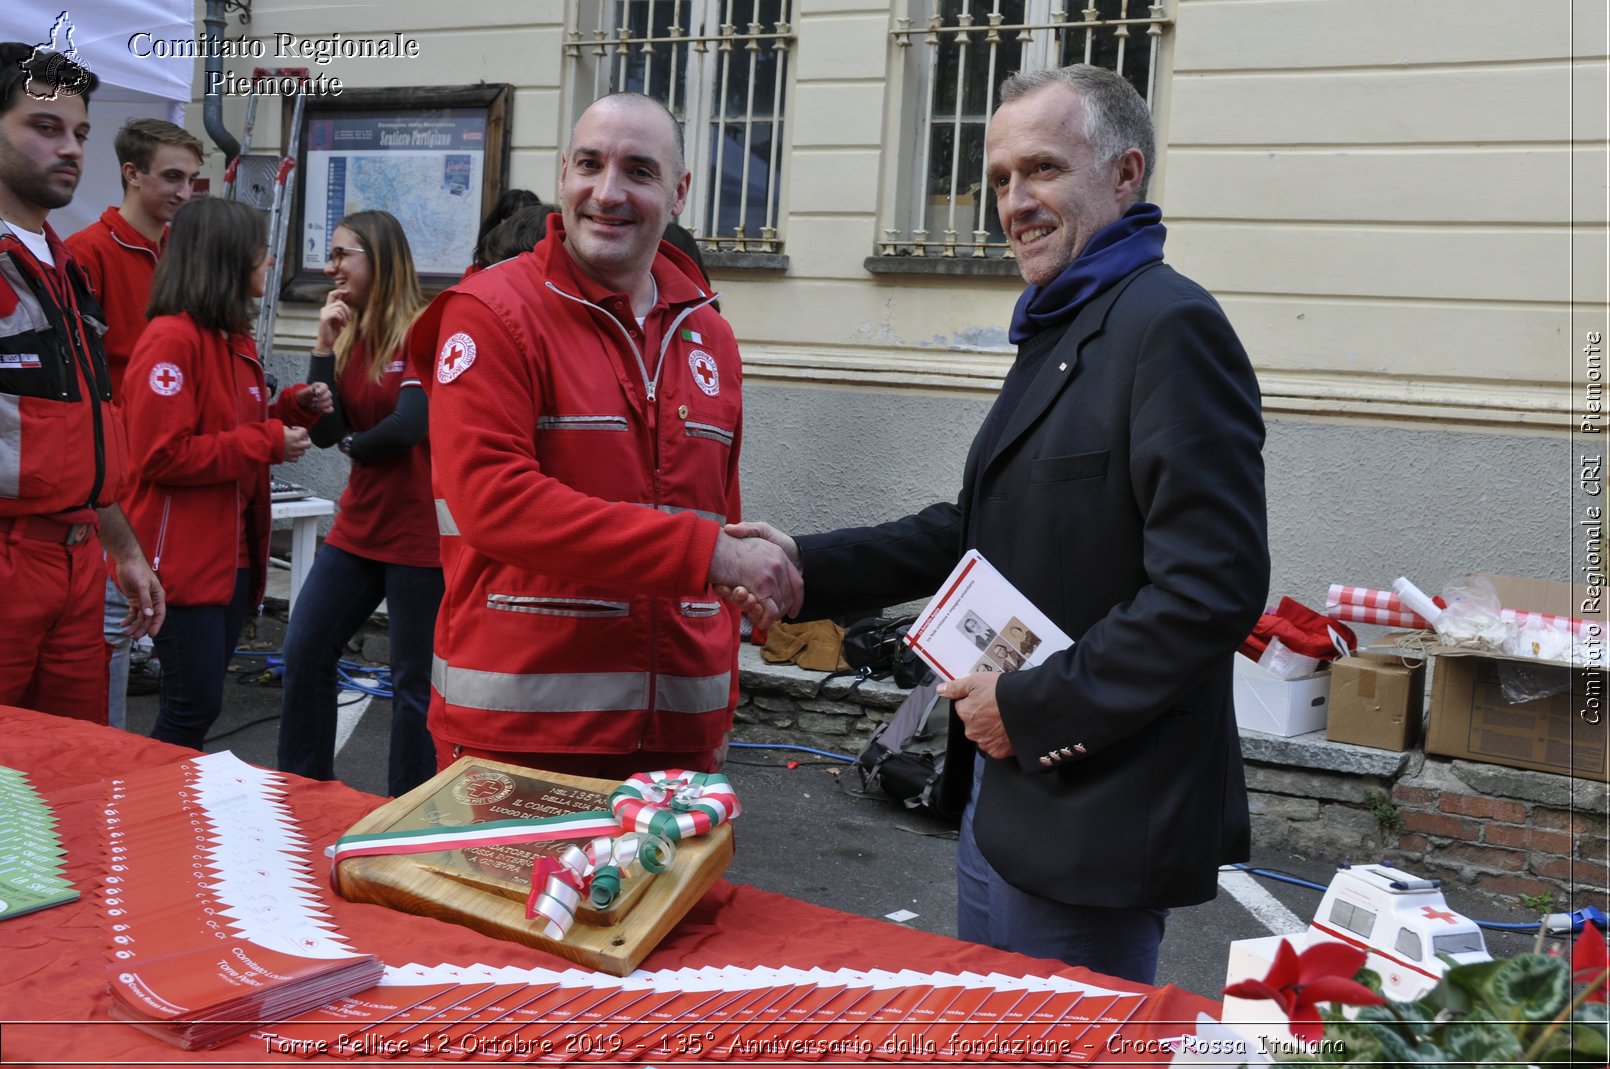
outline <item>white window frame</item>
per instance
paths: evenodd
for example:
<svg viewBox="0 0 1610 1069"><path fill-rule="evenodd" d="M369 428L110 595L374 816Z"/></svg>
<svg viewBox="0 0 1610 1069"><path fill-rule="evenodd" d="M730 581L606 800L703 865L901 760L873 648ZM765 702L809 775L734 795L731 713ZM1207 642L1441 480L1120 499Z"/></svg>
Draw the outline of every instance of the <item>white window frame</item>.
<svg viewBox="0 0 1610 1069"><path fill-rule="evenodd" d="M1155 108L1163 35L1173 26L1165 3L1142 0L1104 0L1117 8L1116 17L1104 17L1095 0L1086 0L1084 9L1065 11L1066 0L1023 0L1023 21L1007 24L1000 0L951 0L961 8L955 19L947 21L937 0L921 0L927 5L926 24L915 27L913 17L899 17L891 34L907 91L901 117L900 158L905 161L877 250L881 257L1011 258L1005 240L995 234L994 208L981 162L978 175L962 173L959 150L964 124L982 123L985 131L995 108L999 86L1011 71L1043 69L1056 62L1091 61L1100 34L1114 42L1115 60L1110 66L1122 73L1133 48L1145 48L1148 57L1146 90L1141 94ZM930 160L935 149L936 79L942 48L958 48L983 41L991 68L982 109L972 100L964 117L960 90L966 83L967 52L960 52L956 74L958 102L951 122L951 175L948 189L942 197L929 191Z"/></svg>
<svg viewBox="0 0 1610 1069"><path fill-rule="evenodd" d="M645 81L653 88L653 70L661 62L672 64L668 91L657 94L683 125L686 159L695 179L682 222L708 251L781 254L782 166L786 156L786 102L794 35L789 15L796 0L776 0L779 16L775 22L734 24L734 0L585 0L572 8L575 21L566 30L566 78L573 91L577 115L591 101L607 93L637 87L626 83L627 56L642 57ZM732 209L719 178L728 166L728 137L712 145L717 124L742 129L742 156L736 224L719 233L713 222ZM770 89L775 108L768 114L756 114L756 88L762 81L760 55L767 50L776 54ZM753 178L752 139L758 127L770 124L772 136L763 176ZM647 14L650 35L635 37L617 23L628 4ZM747 79L745 111L741 114L724 111L733 78ZM655 36L656 17L673 10L669 30ZM754 182L760 182L760 196L751 196Z"/></svg>

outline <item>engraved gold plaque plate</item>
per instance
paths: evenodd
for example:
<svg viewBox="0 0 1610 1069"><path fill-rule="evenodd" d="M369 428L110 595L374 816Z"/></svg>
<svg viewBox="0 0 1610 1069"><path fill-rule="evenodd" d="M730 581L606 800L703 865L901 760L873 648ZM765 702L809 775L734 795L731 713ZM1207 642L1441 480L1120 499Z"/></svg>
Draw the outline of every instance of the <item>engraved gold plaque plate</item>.
<svg viewBox="0 0 1610 1069"><path fill-rule="evenodd" d="M732 856L732 829L724 823L705 836L676 843L675 863L664 873L639 875L623 882L622 893L608 911L593 910L584 903L563 942L542 935L542 921L525 918L532 860L542 854L556 854L567 844L585 845L585 840L493 846L415 854L351 858L338 866L335 883L341 896L458 923L493 936L535 946L573 962L616 975L628 974L724 872ZM464 758L408 793L381 806L353 826L347 834L415 830L608 809L608 795L619 783L563 775L477 758Z"/></svg>

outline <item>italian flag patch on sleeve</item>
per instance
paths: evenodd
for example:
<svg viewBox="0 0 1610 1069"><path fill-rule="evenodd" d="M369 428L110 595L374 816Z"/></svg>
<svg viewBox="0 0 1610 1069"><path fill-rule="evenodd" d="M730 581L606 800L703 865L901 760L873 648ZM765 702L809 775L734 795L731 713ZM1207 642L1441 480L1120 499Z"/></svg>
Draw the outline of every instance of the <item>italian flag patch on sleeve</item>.
<svg viewBox="0 0 1610 1069"><path fill-rule="evenodd" d="M682 340L696 344L703 344L704 340L699 332L688 329L682 329L680 333Z"/></svg>

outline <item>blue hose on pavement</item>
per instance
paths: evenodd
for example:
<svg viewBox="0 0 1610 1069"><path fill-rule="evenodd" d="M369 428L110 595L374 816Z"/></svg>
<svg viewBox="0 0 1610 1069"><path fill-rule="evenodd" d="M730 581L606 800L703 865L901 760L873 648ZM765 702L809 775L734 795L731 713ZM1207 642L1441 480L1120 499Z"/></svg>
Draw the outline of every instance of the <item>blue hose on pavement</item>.
<svg viewBox="0 0 1610 1069"><path fill-rule="evenodd" d="M337 664L337 677L341 689L355 691L369 696L390 700L393 696L390 668L386 666L367 666L342 658ZM261 659L264 663L264 671L258 675L264 676L283 677L285 661L279 650L266 651L262 650L235 649L235 655Z"/></svg>
<svg viewBox="0 0 1610 1069"><path fill-rule="evenodd" d="M731 742L728 747L732 749L755 749L796 751L829 758L846 763L854 763L854 757L800 745Z"/></svg>

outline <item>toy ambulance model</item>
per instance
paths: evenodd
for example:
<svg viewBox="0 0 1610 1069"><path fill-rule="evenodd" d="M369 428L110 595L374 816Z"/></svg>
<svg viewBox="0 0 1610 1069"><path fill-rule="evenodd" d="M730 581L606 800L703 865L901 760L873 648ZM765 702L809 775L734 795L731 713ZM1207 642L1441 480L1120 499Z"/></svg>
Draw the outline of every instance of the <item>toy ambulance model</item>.
<svg viewBox="0 0 1610 1069"><path fill-rule="evenodd" d="M1385 996L1404 1001L1414 1000L1437 985L1448 964L1442 954L1459 964L1492 960L1478 925L1449 908L1440 889L1442 881L1421 879L1384 862L1377 864L1339 867L1322 899L1309 930L1312 935L1353 945L1368 952L1367 966L1380 975Z"/></svg>
<svg viewBox="0 0 1610 1069"><path fill-rule="evenodd" d="M1298 933L1232 941L1225 985L1267 976L1282 941L1300 953L1319 942L1344 942L1367 952L1366 966L1380 975L1384 994L1394 1000L1413 1001L1435 986L1448 966L1439 955L1445 954L1457 964L1491 960L1479 928L1471 920L1449 909L1436 880L1423 880L1383 862L1371 865L1341 865L1327 888L1309 928ZM1265 1055L1277 1053L1323 1054L1319 1049L1294 1037L1271 1001L1225 997L1221 1025L1251 1041L1254 1051ZM1267 1063L1268 1057L1245 1059L1248 1065ZM1210 1063L1176 1059L1178 1065Z"/></svg>

